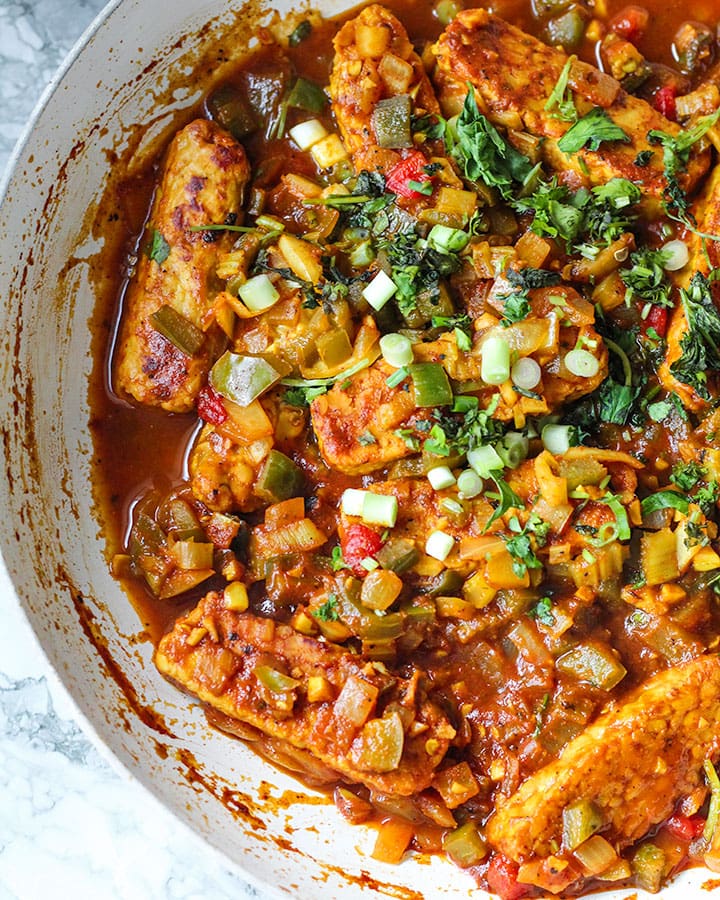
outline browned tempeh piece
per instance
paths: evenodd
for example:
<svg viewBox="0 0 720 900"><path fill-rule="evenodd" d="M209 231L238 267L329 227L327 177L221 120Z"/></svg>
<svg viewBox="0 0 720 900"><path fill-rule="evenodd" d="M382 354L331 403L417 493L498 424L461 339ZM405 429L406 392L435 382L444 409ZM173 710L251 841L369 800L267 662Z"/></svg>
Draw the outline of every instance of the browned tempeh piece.
<svg viewBox="0 0 720 900"><path fill-rule="evenodd" d="M465 96L468 81L476 89L481 109L494 122L507 125L544 139L540 149L546 162L556 172L574 172L580 181L600 185L617 176L634 181L650 198L660 201L666 186L661 149L648 143L647 132L654 128L675 136L681 128L668 120L644 101L627 94L613 79L587 64L576 62L571 69L570 82L578 111L583 116L595 105L601 105L611 120L622 128L631 140L627 143L616 141L602 143L596 152L586 148L574 153L562 153L557 142L571 126L544 108L568 59L563 51L550 47L484 9L461 11L440 38L434 48L438 61L438 73L435 81L441 105L447 114L458 112L458 103ZM690 192L709 166L708 151L691 152L687 175L682 180L683 187ZM635 161L639 152L648 149L654 151L648 166L638 166ZM601 79L604 90L597 91Z"/></svg>
<svg viewBox="0 0 720 900"><path fill-rule="evenodd" d="M358 16L345 23L334 39L335 54L330 86L334 112L345 145L352 157L356 170L387 170L400 158L397 151L378 147L371 119L373 109L378 101L400 93L413 95L415 109L433 113L439 112L439 106L430 82L420 59L414 50L405 29L395 16L382 6L372 5L362 10ZM408 85L401 91L393 90L391 86L404 84L405 78Z"/></svg>
<svg viewBox="0 0 720 900"><path fill-rule="evenodd" d="M661 822L671 814L678 800L703 784L703 760L716 759L720 750L720 658L715 655L698 658L655 675L622 704L603 715L565 748L558 759L526 780L515 794L499 806L487 825L487 837L494 847L516 861L552 855L562 844L562 810L571 802L583 799L593 800L604 816L603 836L620 850L644 836L653 825Z"/></svg>
<svg viewBox="0 0 720 900"><path fill-rule="evenodd" d="M337 646L296 632L293 628L247 612L239 613L226 608L223 593L212 592L189 614L179 619L171 632L161 640L155 658L159 669L216 709L294 747L308 751L346 780L407 797L428 787L456 732L439 708L426 699L416 677L402 678L389 674L382 665L369 662ZM395 768L373 768L373 742L377 737L376 725L381 720L404 728L401 759ZM288 675L298 683L282 691L270 690L256 675L260 665ZM312 700L309 694L320 688L323 699ZM362 704L367 701L368 709L362 714Z"/></svg>
<svg viewBox="0 0 720 900"><path fill-rule="evenodd" d="M149 233L160 232L170 251L164 261L151 260L145 252L140 255L136 273L128 289L117 350L117 388L144 405L159 406L171 412L186 412L193 408L196 396L224 342L222 333L216 324L207 325L205 320L217 290L214 270L218 255L231 247L235 237L230 233L189 231L192 226L238 221L241 213L244 189L249 177L249 166L243 148L231 135L207 120L196 120L180 131L170 145L161 182L153 203L148 224ZM206 333L202 346L195 356L188 357L152 327L149 317L165 304Z"/></svg>

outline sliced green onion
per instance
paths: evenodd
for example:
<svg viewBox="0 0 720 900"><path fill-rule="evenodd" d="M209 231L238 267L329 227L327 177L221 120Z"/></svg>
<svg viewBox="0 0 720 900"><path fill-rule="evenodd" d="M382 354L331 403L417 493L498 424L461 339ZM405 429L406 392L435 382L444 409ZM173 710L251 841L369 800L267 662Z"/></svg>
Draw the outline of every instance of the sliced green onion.
<svg viewBox="0 0 720 900"><path fill-rule="evenodd" d="M368 492L360 489L348 488L343 493L341 500L341 510L345 515L358 516L362 516L364 506L365 498Z"/></svg>
<svg viewBox="0 0 720 900"><path fill-rule="evenodd" d="M626 509L616 495L607 494L599 501L610 507L615 516L619 540L629 540L631 536L631 531Z"/></svg>
<svg viewBox="0 0 720 900"><path fill-rule="evenodd" d="M455 484L456 480L450 468L446 466L436 466L427 471L427 477L432 487L436 490L440 490L448 488Z"/></svg>
<svg viewBox="0 0 720 900"><path fill-rule="evenodd" d="M375 276L362 291L362 295L371 307L377 311L383 308L388 301L395 295L397 288L394 282L383 270L379 270Z"/></svg>
<svg viewBox="0 0 720 900"><path fill-rule="evenodd" d="M304 475L302 469L290 458L276 449L272 449L269 454L258 476L255 489L260 496L271 503L278 503L300 495L304 486Z"/></svg>
<svg viewBox="0 0 720 900"><path fill-rule="evenodd" d="M575 348L567 353L564 358L564 365L572 374L578 377L588 378L593 377L598 373L600 366L598 359L589 352L581 348Z"/></svg>
<svg viewBox="0 0 720 900"><path fill-rule="evenodd" d="M466 512L462 504L453 498L447 497L440 502L440 507L452 516L461 516Z"/></svg>
<svg viewBox="0 0 720 900"><path fill-rule="evenodd" d="M184 316L169 305L165 304L150 316L150 322L154 330L163 336L185 355L192 358L201 348L204 341L204 333Z"/></svg>
<svg viewBox="0 0 720 900"><path fill-rule="evenodd" d="M260 357L244 356L227 350L212 367L209 378L212 387L221 395L243 407L248 406L279 380L281 376L270 363Z"/></svg>
<svg viewBox="0 0 720 900"><path fill-rule="evenodd" d="M375 258L375 254L371 240L365 240L358 244L349 254L349 261L353 267L367 267Z"/></svg>
<svg viewBox="0 0 720 900"><path fill-rule="evenodd" d="M454 546L456 540L450 535L440 530L435 530L428 537L425 546L425 554L444 563Z"/></svg>
<svg viewBox="0 0 720 900"><path fill-rule="evenodd" d="M308 150L325 137L327 136L328 132L320 121L316 119L311 119L301 123L290 129L289 134L292 139L302 151Z"/></svg>
<svg viewBox="0 0 720 900"><path fill-rule="evenodd" d="M255 224L257 228L270 232L281 232L285 230L285 224L279 219L273 216L265 214L262 214L256 218Z"/></svg>
<svg viewBox="0 0 720 900"><path fill-rule="evenodd" d="M703 764L706 777L711 792L708 813L703 833L703 838L710 843L720 821L720 779L711 761L707 758Z"/></svg>
<svg viewBox="0 0 720 900"><path fill-rule="evenodd" d="M447 226L438 224L433 227L429 233L427 239L429 246L442 252L460 252L466 247L470 240L470 235L465 231Z"/></svg>
<svg viewBox="0 0 720 900"><path fill-rule="evenodd" d="M493 446L487 445L475 448L469 451L467 455L467 460L472 469L482 478L490 477L491 473L505 468L504 464L502 459Z"/></svg>
<svg viewBox="0 0 720 900"><path fill-rule="evenodd" d="M526 436L518 432L508 432L496 446L496 450L503 462L505 466L513 469L526 459L529 447L529 442Z"/></svg>
<svg viewBox="0 0 720 900"><path fill-rule="evenodd" d="M312 32L312 25L310 21L304 18L296 27L290 35L288 39L288 45L291 47L296 47L310 36Z"/></svg>
<svg viewBox="0 0 720 900"><path fill-rule="evenodd" d="M371 364L371 358L365 357L347 369L334 376L324 378L310 379L305 379L288 377L281 380L282 384L289 387L311 388L329 386L337 382L341 383L366 368Z"/></svg>
<svg viewBox="0 0 720 900"><path fill-rule="evenodd" d="M372 113L372 123L377 143L380 147L393 149L408 148L413 146L411 127L412 100L408 94L401 94L380 100L376 103Z"/></svg>
<svg viewBox="0 0 720 900"><path fill-rule="evenodd" d="M667 271L677 271L683 268L689 262L689 250L687 244L680 240L673 240L666 243L661 249L663 254L665 254L665 259L661 266Z"/></svg>
<svg viewBox="0 0 720 900"><path fill-rule="evenodd" d="M238 288L238 295L245 305L253 312L265 311L275 305L279 299L280 295L267 274L262 273L249 279Z"/></svg>
<svg viewBox="0 0 720 900"><path fill-rule="evenodd" d="M382 336L379 343L381 352L383 357L388 364L398 369L411 364L414 358L412 341L404 335L397 333L391 333Z"/></svg>
<svg viewBox="0 0 720 900"><path fill-rule="evenodd" d="M396 497L392 495L380 495L367 491L364 500L362 514L362 518L366 523L381 525L387 527L392 527L396 524L398 512L398 501Z"/></svg>
<svg viewBox="0 0 720 900"><path fill-rule="evenodd" d="M502 384L510 378L510 348L507 340L503 337L490 335L482 345L481 379L488 384L498 385Z"/></svg>
<svg viewBox="0 0 720 900"><path fill-rule="evenodd" d="M520 359L513 365L510 375L512 381L515 386L523 390L532 390L538 385L541 379L542 373L540 365L532 357L525 357Z"/></svg>
<svg viewBox="0 0 720 900"><path fill-rule="evenodd" d="M397 386L409 376L409 371L407 367L400 367L386 379L387 386L392 388Z"/></svg>
<svg viewBox="0 0 720 900"><path fill-rule="evenodd" d="M464 499L471 499L477 496L482 492L484 485L482 478L473 469L462 471L458 477L457 484L459 496Z"/></svg>
<svg viewBox="0 0 720 900"><path fill-rule="evenodd" d="M425 408L450 405L453 401L453 393L446 373L441 364L436 362L415 363L408 367L414 386L416 407Z"/></svg>
<svg viewBox="0 0 720 900"><path fill-rule="evenodd" d="M287 102L289 107L294 108L299 108L318 115L322 113L328 101L328 99L323 89L316 83L298 76L288 96Z"/></svg>
<svg viewBox="0 0 720 900"><path fill-rule="evenodd" d="M366 571L370 572L375 570L379 568L379 563L374 558L370 557L366 557L361 560L360 564Z"/></svg>
<svg viewBox="0 0 720 900"><path fill-rule="evenodd" d="M689 510L689 500L685 495L673 490L663 490L644 498L641 502L641 512L643 517L662 509L675 509L679 511L683 514L687 514Z"/></svg>
<svg viewBox="0 0 720 900"><path fill-rule="evenodd" d="M574 429L571 425L552 424L548 424L543 427L541 434L542 443L546 450L555 455L561 455L567 452L573 444L574 434Z"/></svg>

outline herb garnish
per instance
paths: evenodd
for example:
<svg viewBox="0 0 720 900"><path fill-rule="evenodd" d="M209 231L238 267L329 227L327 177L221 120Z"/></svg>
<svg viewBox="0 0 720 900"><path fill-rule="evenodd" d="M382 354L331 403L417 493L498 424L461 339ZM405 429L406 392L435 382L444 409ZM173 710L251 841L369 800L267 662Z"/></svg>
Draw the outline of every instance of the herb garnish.
<svg viewBox="0 0 720 900"><path fill-rule="evenodd" d="M312 611L312 615L316 618L322 621L338 621L340 617L337 608L338 602L337 597L334 593L330 593L326 601L319 607Z"/></svg>
<svg viewBox="0 0 720 900"><path fill-rule="evenodd" d="M613 122L605 110L600 107L595 107L578 121L558 140L558 148L565 153L574 153L586 146L592 151L597 151L603 142L620 141L624 143L630 143L630 138L622 128Z"/></svg>
<svg viewBox="0 0 720 900"><path fill-rule="evenodd" d="M530 312L530 303L529 290L558 285L562 281L559 273L537 268L527 267L519 270L509 269L505 274L506 278L514 288L513 292L498 296L504 303L504 316L500 323L506 327L525 318Z"/></svg>
<svg viewBox="0 0 720 900"><path fill-rule="evenodd" d="M151 241L147 249L147 255L149 259L156 262L160 265L165 262L169 255L171 250L170 246L162 234L157 228L152 229L152 236Z"/></svg>
<svg viewBox="0 0 720 900"><path fill-rule="evenodd" d="M720 369L720 315L712 299L711 282L718 270L714 270L708 278L700 272L695 273L687 289L680 289L680 296L687 321L687 330L679 342L682 352L681 358L671 364L670 369L671 373L682 382L692 387L702 399L709 400L710 396L707 386L707 371Z"/></svg>

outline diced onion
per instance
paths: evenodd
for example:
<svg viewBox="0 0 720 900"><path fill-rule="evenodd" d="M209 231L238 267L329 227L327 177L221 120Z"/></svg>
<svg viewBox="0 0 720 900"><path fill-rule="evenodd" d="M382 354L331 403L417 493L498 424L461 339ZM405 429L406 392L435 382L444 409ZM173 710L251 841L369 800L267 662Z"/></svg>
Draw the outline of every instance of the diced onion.
<svg viewBox="0 0 720 900"><path fill-rule="evenodd" d="M554 424L548 424L542 429L541 438L544 446L546 450L555 455L563 454L568 451L571 445L573 430L572 426L568 425Z"/></svg>
<svg viewBox="0 0 720 900"><path fill-rule="evenodd" d="M482 491L484 486L482 478L474 470L470 469L462 472L458 477L457 484L459 496L464 499L471 499L479 495Z"/></svg>
<svg viewBox="0 0 720 900"><path fill-rule="evenodd" d="M381 269L364 289L362 295L371 307L377 311L383 308L386 303L393 297L397 290L397 287L391 278Z"/></svg>
<svg viewBox="0 0 720 900"><path fill-rule="evenodd" d="M450 487L455 484L456 479L449 467L445 466L435 466L427 472L427 477L432 487L436 490L441 490Z"/></svg>
<svg viewBox="0 0 720 900"><path fill-rule="evenodd" d="M541 379L542 372L539 364L532 357L525 357L518 360L513 366L510 373L513 384L517 387L524 390L532 390L537 386Z"/></svg>
<svg viewBox="0 0 720 900"><path fill-rule="evenodd" d="M320 121L316 119L310 119L295 126L289 130L290 136L302 151L306 151L329 134Z"/></svg>
<svg viewBox="0 0 720 900"><path fill-rule="evenodd" d="M510 349L508 341L501 336L491 335L483 342L482 349L481 378L485 383L497 385L502 384L510 378Z"/></svg>
<svg viewBox="0 0 720 900"><path fill-rule="evenodd" d="M516 468L521 462L525 460L528 454L529 444L528 438L520 432L508 432L500 442L495 446L498 454L505 465L510 468Z"/></svg>
<svg viewBox="0 0 720 900"><path fill-rule="evenodd" d="M381 352L384 359L388 364L396 368L400 368L411 364L414 358L412 342L409 338L404 335L396 333L391 333L381 336L379 344Z"/></svg>
<svg viewBox="0 0 720 900"><path fill-rule="evenodd" d="M341 500L341 510L345 515L358 516L362 516L365 499L368 492L364 490L349 488L343 492Z"/></svg>
<svg viewBox="0 0 720 900"><path fill-rule="evenodd" d="M430 231L427 239L430 246L443 252L458 252L464 249L470 241L470 235L466 232L458 229L443 225L437 224Z"/></svg>
<svg viewBox="0 0 720 900"><path fill-rule="evenodd" d="M426 541L425 548L426 554L440 561L445 561L453 548L455 540L452 536L440 530L436 530L430 534Z"/></svg>
<svg viewBox="0 0 720 900"><path fill-rule="evenodd" d="M503 461L495 449L489 445L475 448L469 451L467 455L468 462L472 468L481 478L485 478L489 476L491 472L503 469L504 465Z"/></svg>
<svg viewBox="0 0 720 900"><path fill-rule="evenodd" d="M464 514L464 508L462 504L453 498L448 497L441 500L440 506L443 510L454 516L458 516Z"/></svg>
<svg viewBox="0 0 720 900"><path fill-rule="evenodd" d="M577 348L568 352L564 358L564 366L575 376L587 378L593 377L598 373L600 365L598 359L588 351L581 348Z"/></svg>
<svg viewBox="0 0 720 900"><path fill-rule="evenodd" d="M663 265L663 268L668 271L677 271L683 268L689 262L689 250L685 242L676 239L668 242L661 248L663 253L666 254L666 260Z"/></svg>
<svg viewBox="0 0 720 900"><path fill-rule="evenodd" d="M396 497L392 495L378 495L368 491L365 496L363 506L362 517L365 522L369 524L375 524L387 527L392 527L396 524L398 512L398 501Z"/></svg>
<svg viewBox="0 0 720 900"><path fill-rule="evenodd" d="M280 296L268 275L263 273L251 278L239 287L238 295L243 302L251 311L256 312L267 310L277 303Z"/></svg>

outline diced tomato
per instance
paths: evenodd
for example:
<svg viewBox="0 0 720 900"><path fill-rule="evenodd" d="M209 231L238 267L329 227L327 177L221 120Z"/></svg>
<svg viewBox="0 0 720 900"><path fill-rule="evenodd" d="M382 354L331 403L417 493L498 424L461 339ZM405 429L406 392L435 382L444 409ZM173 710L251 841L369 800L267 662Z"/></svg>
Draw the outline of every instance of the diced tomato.
<svg viewBox="0 0 720 900"><path fill-rule="evenodd" d="M198 394L197 401L197 411L200 418L209 423L215 425L219 425L226 421L228 417L228 413L225 407L223 398L220 394L216 392L212 386L208 384L202 388Z"/></svg>
<svg viewBox="0 0 720 900"><path fill-rule="evenodd" d="M619 11L608 23L608 29L636 46L642 38L649 23L649 13L647 9L636 5L630 5Z"/></svg>
<svg viewBox="0 0 720 900"><path fill-rule="evenodd" d="M653 101L654 107L666 118L671 121L676 121L677 116L675 99L678 90L674 84L667 84L659 89L654 96Z"/></svg>
<svg viewBox="0 0 720 900"><path fill-rule="evenodd" d="M386 175L386 186L387 190L397 195L410 199L418 199L424 195L409 186L409 181L426 182L431 180L424 168L429 162L420 151L414 151L393 166Z"/></svg>
<svg viewBox="0 0 720 900"><path fill-rule="evenodd" d="M674 815L669 818L666 823L666 827L673 836L684 841L689 842L701 836L705 826L705 820L699 815L690 816Z"/></svg>
<svg viewBox="0 0 720 900"><path fill-rule="evenodd" d="M486 877L489 888L504 900L518 900L526 895L530 891L530 886L520 884L517 880L519 867L515 862L500 854L496 854L491 860L487 870Z"/></svg>
<svg viewBox="0 0 720 900"><path fill-rule="evenodd" d="M668 320L668 312L666 308L657 305L653 305L645 319L641 319L641 329L643 334L647 334L648 330L652 328L660 338L664 338L667 330Z"/></svg>
<svg viewBox="0 0 720 900"><path fill-rule="evenodd" d="M367 570L362 565L362 560L375 555L383 545L382 539L378 533L366 526L358 523L350 525L346 530L342 544L342 555L344 560L353 573L358 577L367 576Z"/></svg>

